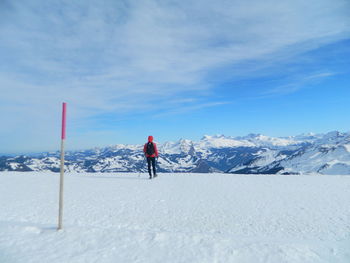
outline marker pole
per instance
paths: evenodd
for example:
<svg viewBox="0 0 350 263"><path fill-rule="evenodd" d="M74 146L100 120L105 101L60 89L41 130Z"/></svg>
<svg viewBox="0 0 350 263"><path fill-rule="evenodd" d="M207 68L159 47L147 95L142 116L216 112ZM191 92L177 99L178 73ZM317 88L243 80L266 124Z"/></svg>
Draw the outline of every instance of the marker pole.
<svg viewBox="0 0 350 263"><path fill-rule="evenodd" d="M63 103L62 112L62 123L61 142L61 151L60 170L60 179L59 198L59 211L58 222L58 226L57 230L58 230L62 229L62 225L63 207L63 198L64 178L64 145L66 137L66 103Z"/></svg>

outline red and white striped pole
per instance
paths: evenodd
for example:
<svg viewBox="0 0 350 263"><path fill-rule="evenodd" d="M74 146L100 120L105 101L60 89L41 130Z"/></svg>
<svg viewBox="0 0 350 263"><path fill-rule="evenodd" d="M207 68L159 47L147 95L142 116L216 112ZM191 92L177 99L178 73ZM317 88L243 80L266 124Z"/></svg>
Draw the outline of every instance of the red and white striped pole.
<svg viewBox="0 0 350 263"><path fill-rule="evenodd" d="M59 200L59 211L58 222L58 226L57 230L58 230L62 229L62 225L63 207L63 198L64 178L64 144L66 137L66 103L63 103L62 114L62 122L61 141L61 149L60 178Z"/></svg>

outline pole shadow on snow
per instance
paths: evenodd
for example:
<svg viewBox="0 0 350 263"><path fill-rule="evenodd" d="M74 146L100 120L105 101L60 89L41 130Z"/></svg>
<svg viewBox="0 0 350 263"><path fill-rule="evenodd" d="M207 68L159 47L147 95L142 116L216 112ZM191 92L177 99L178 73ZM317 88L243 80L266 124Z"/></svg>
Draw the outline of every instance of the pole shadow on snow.
<svg viewBox="0 0 350 263"><path fill-rule="evenodd" d="M56 233L57 227L49 224L43 224L30 222L14 221L0 221L0 227L5 227L12 230L13 231L18 231L27 234L42 234L42 233L55 231Z"/></svg>

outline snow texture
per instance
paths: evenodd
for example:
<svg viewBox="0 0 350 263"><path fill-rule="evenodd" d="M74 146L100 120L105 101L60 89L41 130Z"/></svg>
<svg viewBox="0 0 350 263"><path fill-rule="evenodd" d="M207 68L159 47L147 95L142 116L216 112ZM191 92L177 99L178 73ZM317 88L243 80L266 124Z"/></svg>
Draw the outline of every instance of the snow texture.
<svg viewBox="0 0 350 263"><path fill-rule="evenodd" d="M284 262L297 263L319 262L350 263L350 176L287 176L212 174L162 174L154 180L147 180L145 174L92 174L67 174L65 180L64 229L57 232L58 192L59 175L52 173L25 173L3 172L0 176L0 262L4 263L113 262L223 262L280 263Z"/></svg>

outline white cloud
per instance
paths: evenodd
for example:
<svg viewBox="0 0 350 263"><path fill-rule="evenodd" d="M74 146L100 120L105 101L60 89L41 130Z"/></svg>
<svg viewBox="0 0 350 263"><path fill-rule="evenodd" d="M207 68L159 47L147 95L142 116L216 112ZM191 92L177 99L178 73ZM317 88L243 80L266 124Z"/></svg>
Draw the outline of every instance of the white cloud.
<svg viewBox="0 0 350 263"><path fill-rule="evenodd" d="M157 113L151 117L153 117L158 118L173 115L187 113L193 111L195 111L201 109L215 107L223 105L229 104L232 102L227 102L221 101L219 102L215 102L199 103L192 105L182 105L175 108L173 108L168 111L160 113Z"/></svg>
<svg viewBox="0 0 350 263"><path fill-rule="evenodd" d="M45 134L47 123L58 112L57 105L68 100L74 120L81 120L104 113L127 113L158 109L169 109L169 100L184 100L184 107L193 94L202 99L216 88L207 83L207 76L214 70L240 64L248 60L259 61L272 64L296 54L349 37L350 21L348 14L350 3L346 0L279 1L275 0L229 1L225 0L215 1L165 1L156 0L122 1L105 0L101 1L72 1L68 0L54 1L31 0L27 1L0 1L0 56L2 63L0 67L0 84L2 121L5 125L1 128L0 133L32 123ZM256 66L236 68L230 75L241 76ZM205 105L202 100L193 100L191 108L198 109ZM18 105L19 114L12 115L14 105ZM160 103L154 103L156 97ZM30 116L37 116L34 121Z"/></svg>
<svg viewBox="0 0 350 263"><path fill-rule="evenodd" d="M330 77L331 77L338 74L337 73L331 72L320 72L322 73L317 73L310 75L298 76L298 78L293 80L290 80L290 83L286 85L279 86L266 91L263 96L274 96L283 94L287 94L295 92L304 88L304 89L310 87L321 80Z"/></svg>

